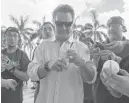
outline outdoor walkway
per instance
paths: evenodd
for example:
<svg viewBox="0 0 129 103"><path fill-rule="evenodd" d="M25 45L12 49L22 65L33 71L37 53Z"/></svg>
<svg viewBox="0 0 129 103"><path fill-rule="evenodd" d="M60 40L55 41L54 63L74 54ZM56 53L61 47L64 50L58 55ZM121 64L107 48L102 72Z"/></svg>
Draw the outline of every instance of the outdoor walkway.
<svg viewBox="0 0 129 103"><path fill-rule="evenodd" d="M35 89L31 89L32 85L32 84L29 80L28 85L24 85L23 92L23 103L34 103L34 93Z"/></svg>

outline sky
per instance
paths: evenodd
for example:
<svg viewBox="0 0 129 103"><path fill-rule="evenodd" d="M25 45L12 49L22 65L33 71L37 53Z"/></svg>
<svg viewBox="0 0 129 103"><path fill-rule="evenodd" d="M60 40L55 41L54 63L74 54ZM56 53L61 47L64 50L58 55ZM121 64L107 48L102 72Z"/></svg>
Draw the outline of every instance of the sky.
<svg viewBox="0 0 129 103"><path fill-rule="evenodd" d="M36 25L32 24L32 20L36 20L41 21L43 16L45 15L47 21L51 21L51 14L55 7L60 4L69 4L73 7L75 11L75 15L77 16L79 15L80 17L77 23L83 24L87 22L90 22L91 20L89 17L89 12L88 14L89 8L95 8L97 11L99 16L98 18L101 23L106 24L106 21L112 16L116 16L120 15L121 16L125 19L125 23L127 27L128 31L125 35L128 39L129 37L129 14L129 0L1 0L1 24L7 26L5 27L12 26L13 26L13 24L10 19L9 16L9 15L13 15L14 17L18 18L22 15L23 16L29 15L29 21L27 26L30 27L36 27L34 26Z"/></svg>

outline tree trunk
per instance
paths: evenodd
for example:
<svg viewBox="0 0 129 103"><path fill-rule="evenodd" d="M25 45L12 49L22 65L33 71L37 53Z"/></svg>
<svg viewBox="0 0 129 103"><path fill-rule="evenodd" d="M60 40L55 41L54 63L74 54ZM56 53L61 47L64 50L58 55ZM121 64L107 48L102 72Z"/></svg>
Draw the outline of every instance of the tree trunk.
<svg viewBox="0 0 129 103"><path fill-rule="evenodd" d="M97 36L95 31L93 31L94 38L94 42L96 45L96 36Z"/></svg>

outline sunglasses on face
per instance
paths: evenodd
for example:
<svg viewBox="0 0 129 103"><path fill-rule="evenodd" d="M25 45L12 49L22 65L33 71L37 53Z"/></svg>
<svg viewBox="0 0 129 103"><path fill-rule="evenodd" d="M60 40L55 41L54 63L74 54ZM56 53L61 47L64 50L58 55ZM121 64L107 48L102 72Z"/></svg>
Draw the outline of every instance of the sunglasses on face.
<svg viewBox="0 0 129 103"><path fill-rule="evenodd" d="M55 21L55 24L60 27L62 27L64 25L66 27L71 27L71 26L73 22L65 22Z"/></svg>

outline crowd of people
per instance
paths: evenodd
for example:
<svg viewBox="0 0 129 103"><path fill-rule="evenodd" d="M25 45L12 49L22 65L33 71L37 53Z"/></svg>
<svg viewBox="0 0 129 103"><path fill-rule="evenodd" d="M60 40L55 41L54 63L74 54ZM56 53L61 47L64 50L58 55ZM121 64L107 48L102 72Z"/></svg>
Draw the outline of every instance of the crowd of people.
<svg viewBox="0 0 129 103"><path fill-rule="evenodd" d="M36 86L34 99L34 103L129 103L129 41L122 34L127 31L124 23L124 19L119 16L114 16L109 19L107 23L108 33L108 38L105 42L99 43L101 42L94 43L90 40L86 38L83 34L79 36L79 39L74 40L73 35L73 24L75 15L74 10L70 5L58 5L54 10L52 15L53 19L53 24L50 22L44 22L43 28L44 40L38 45L34 51L33 58L31 62L26 54L26 53L19 49L17 45L19 41L19 31L15 27L11 27L7 28L5 32L5 36L7 47L0 52L2 53L1 60L1 77L2 75L1 84L1 103L23 103L23 81L28 81L30 77L30 79L36 82ZM103 67L104 63L110 60L116 62L119 66L119 70L117 74L112 72L116 67L110 63L108 67ZM111 73L107 70L112 70Z"/></svg>

